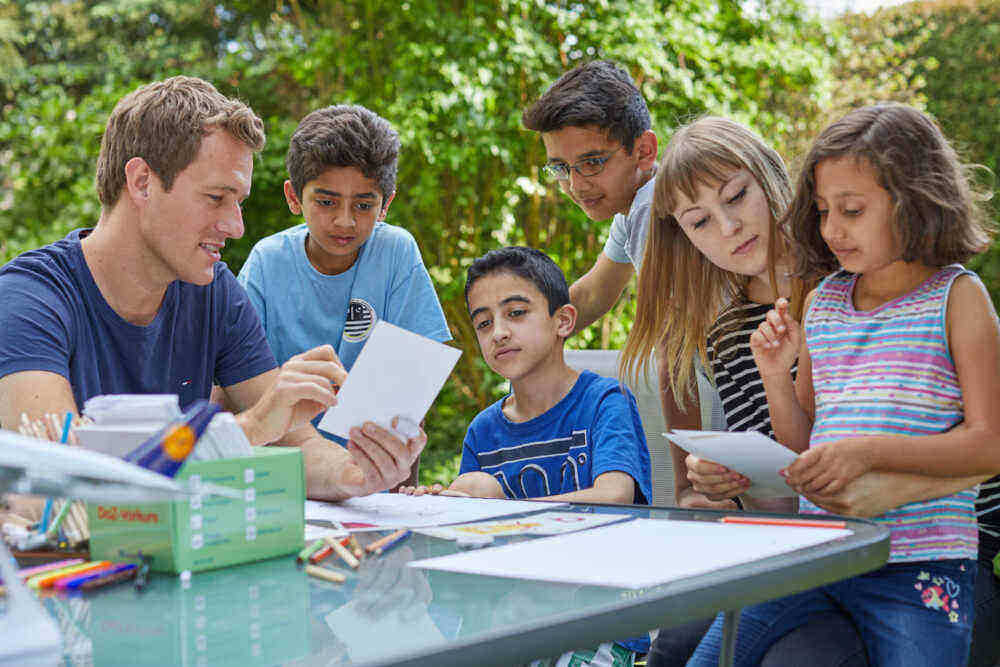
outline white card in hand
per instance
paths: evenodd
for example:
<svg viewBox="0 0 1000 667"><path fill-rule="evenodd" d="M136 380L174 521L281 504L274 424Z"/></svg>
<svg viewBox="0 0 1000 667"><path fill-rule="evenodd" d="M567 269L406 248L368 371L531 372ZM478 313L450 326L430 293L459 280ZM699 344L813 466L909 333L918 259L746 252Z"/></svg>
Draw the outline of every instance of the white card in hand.
<svg viewBox="0 0 1000 667"><path fill-rule="evenodd" d="M376 324L337 395L337 404L328 409L318 425L320 429L344 438L349 438L349 429L370 420L390 429L392 418L399 416L412 422L412 436L436 397L461 354L460 350L440 343L380 320ZM399 430L404 440L407 435L407 425L401 424Z"/></svg>
<svg viewBox="0 0 1000 667"><path fill-rule="evenodd" d="M771 498L790 497L795 495L778 471L789 465L798 456L795 452L765 435L754 431L744 432L678 430L662 434L674 442L678 447L701 458L717 462L749 478L753 482L745 493L756 498Z"/></svg>

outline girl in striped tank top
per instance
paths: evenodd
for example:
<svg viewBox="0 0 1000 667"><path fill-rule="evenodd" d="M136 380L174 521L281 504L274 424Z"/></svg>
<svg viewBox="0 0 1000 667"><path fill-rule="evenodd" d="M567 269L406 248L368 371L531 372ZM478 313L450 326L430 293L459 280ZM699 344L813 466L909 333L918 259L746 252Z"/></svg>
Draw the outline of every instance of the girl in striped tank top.
<svg viewBox="0 0 1000 667"><path fill-rule="evenodd" d="M880 105L856 110L823 131L808 154L787 218L798 254L798 274L810 276L835 270L809 296L801 328L780 300L751 338L750 346L762 378L777 439L801 454L784 472L789 483L804 496L801 512L823 512L821 500L872 470L951 478L957 487L948 495L903 505L874 518L892 529L889 564L876 571L744 610L740 623L736 664L755 664L771 642L817 613L839 608L857 623L874 665L965 665L974 615L977 542L974 484L1000 470L1000 332L990 299L978 277L958 265L988 246L985 218L955 153L931 119L903 105ZM707 636L690 664L708 664L714 647ZM789 369L797 358L799 372L793 382Z"/></svg>

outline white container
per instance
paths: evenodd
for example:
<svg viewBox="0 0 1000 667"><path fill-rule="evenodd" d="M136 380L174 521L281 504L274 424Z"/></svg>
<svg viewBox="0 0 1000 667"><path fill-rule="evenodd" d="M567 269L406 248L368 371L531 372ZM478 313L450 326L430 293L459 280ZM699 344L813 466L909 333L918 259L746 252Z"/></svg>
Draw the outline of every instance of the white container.
<svg viewBox="0 0 1000 667"><path fill-rule="evenodd" d="M88 424L75 427L73 431L81 445L85 448L122 458L148 439L163 427L166 422L137 422L126 424Z"/></svg>

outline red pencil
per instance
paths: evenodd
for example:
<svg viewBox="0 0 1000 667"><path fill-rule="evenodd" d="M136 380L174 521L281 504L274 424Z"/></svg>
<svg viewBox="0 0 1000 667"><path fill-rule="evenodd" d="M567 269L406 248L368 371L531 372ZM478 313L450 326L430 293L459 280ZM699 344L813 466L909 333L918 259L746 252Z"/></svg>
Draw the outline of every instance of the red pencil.
<svg viewBox="0 0 1000 667"><path fill-rule="evenodd" d="M803 527L830 528L845 529L847 526L845 521L837 520L820 520L818 519L766 517L738 516L725 516L719 520L723 523L755 525L769 525Z"/></svg>

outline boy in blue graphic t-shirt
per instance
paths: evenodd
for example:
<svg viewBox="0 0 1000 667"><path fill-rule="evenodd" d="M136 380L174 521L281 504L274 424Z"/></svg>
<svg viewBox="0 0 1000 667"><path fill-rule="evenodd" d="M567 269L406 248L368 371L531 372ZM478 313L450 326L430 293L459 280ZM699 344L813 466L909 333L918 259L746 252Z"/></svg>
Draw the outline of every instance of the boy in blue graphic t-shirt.
<svg viewBox="0 0 1000 667"><path fill-rule="evenodd" d="M570 304L567 284L559 267L543 252L525 247L508 247L489 252L469 266L465 291L467 304L483 357L492 369L510 381L511 393L476 416L470 425L463 446L460 474L445 493L498 498L541 498L582 502L648 504L651 497L651 469L649 453L635 400L629 390L617 380L571 369L563 359L563 344L575 329L576 309ZM595 651L577 651L578 664L631 665L636 654L649 650L647 637L602 645ZM408 487L402 491L418 494L443 490Z"/></svg>

